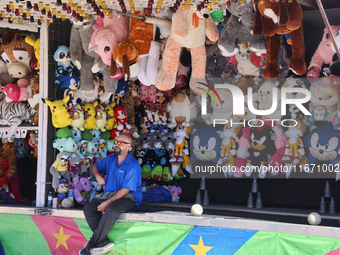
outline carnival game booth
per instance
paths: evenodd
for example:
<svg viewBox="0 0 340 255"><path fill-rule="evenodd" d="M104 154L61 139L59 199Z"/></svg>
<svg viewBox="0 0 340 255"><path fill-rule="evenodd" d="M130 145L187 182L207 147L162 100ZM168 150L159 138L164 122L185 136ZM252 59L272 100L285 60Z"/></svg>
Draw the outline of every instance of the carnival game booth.
<svg viewBox="0 0 340 255"><path fill-rule="evenodd" d="M328 254L337 254L339 248L337 207L339 203L337 173L339 158L338 76L337 47L332 47L332 40L315 2L301 1L302 13L297 2L246 1L174 2L55 1L29 1L1 3L5 11L0 11L2 31L1 55L10 80L3 81L2 107L12 106L15 111L1 107L5 126L1 126L2 147L1 152L1 224L0 239L5 254L30 254L37 250L28 244L38 241L42 254L77 254L91 234L82 214L82 206L102 190L91 176L93 163L113 153L115 137L127 132L133 139L132 153L141 163L144 201L138 211L123 215L108 236L117 244L111 254L180 254L184 253L211 254L249 254L251 249L257 254ZM335 41L339 40L338 3L323 1ZM299 108L289 102L284 116L281 111L282 91L287 91L286 97L291 100L302 99L310 92L311 99ZM279 19L270 24L263 14L263 6L275 9L269 5L280 4ZM246 99L234 99L230 87L239 90ZM259 114L255 111L267 110L277 103L276 109L267 114ZM199 217L199 205L190 213L193 204L203 204L203 214ZM275 23L279 24L277 31L268 31ZM287 127L295 119L296 128ZM25 158L27 144L32 147ZM253 100L251 106L247 100L251 95ZM302 106L312 114L304 114ZM150 248L151 239L157 243ZM264 171L271 166L275 171ZM229 85L229 89L218 84Z"/></svg>

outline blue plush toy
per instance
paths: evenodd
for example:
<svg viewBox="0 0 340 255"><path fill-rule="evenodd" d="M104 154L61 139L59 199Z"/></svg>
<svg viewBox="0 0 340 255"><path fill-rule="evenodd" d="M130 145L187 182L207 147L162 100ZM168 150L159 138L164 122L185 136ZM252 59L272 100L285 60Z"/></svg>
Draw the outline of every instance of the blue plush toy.
<svg viewBox="0 0 340 255"><path fill-rule="evenodd" d="M308 165L314 163L318 160L323 161L328 161L332 164L339 164L340 158L339 160L340 144L340 134L338 131L334 130L333 126L331 122L327 122L321 126L317 127L313 125L311 128L310 134L304 138L304 145L308 148L309 154L308 160L305 169L306 172L311 172L312 170L308 168Z"/></svg>
<svg viewBox="0 0 340 255"><path fill-rule="evenodd" d="M213 126L207 125L201 128L194 126L191 127L190 147L192 151L190 158L190 165L199 160L202 161L212 161L216 164L220 156L221 145L221 141L220 137Z"/></svg>
<svg viewBox="0 0 340 255"><path fill-rule="evenodd" d="M80 87L80 81L79 77L76 76L71 73L69 73L65 76L60 76L59 79L60 85L59 89L64 92L64 96L65 98L68 94L69 95L73 98L76 98L76 89L77 91Z"/></svg>
<svg viewBox="0 0 340 255"><path fill-rule="evenodd" d="M89 201L91 201L94 197L96 194L97 191L98 193L101 189L103 187L99 185L96 181L96 180L91 178L90 180L91 188Z"/></svg>
<svg viewBox="0 0 340 255"><path fill-rule="evenodd" d="M60 45L57 49L54 54L54 59L57 63L56 72L56 77L55 84L60 84L59 77L63 76L67 76L70 72L74 75L78 75L78 71L71 62L71 58L70 49L64 45Z"/></svg>
<svg viewBox="0 0 340 255"><path fill-rule="evenodd" d="M20 138L16 138L14 144L15 142L15 146L17 150L16 155L17 158L24 158L28 156L28 148L25 142L25 139Z"/></svg>

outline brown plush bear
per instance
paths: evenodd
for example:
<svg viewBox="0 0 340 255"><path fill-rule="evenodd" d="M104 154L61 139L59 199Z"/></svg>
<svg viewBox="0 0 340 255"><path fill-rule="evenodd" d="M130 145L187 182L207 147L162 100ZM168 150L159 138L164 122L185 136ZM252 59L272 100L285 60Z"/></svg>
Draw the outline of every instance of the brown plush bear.
<svg viewBox="0 0 340 255"><path fill-rule="evenodd" d="M289 67L293 72L299 75L302 75L306 73L305 54L305 50L302 23L302 10L300 5L297 0L281 0L277 1L265 0L260 0L257 5L253 30L254 35L259 35L263 32L266 36L267 53L266 60L266 65L263 74L264 78L276 78L279 74L278 62L277 60L280 49L281 35L290 34L292 43L292 56L290 60Z"/></svg>

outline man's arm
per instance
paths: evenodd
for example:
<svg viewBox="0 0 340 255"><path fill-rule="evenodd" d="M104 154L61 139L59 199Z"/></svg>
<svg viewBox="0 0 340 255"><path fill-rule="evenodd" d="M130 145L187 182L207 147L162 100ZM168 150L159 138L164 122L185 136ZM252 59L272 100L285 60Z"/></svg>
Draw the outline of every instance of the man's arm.
<svg viewBox="0 0 340 255"><path fill-rule="evenodd" d="M122 198L129 193L129 189L121 188L121 189L117 191L114 195L107 200L106 200L100 204L97 208L97 210L102 212L105 211L106 207L112 202L118 200Z"/></svg>
<svg viewBox="0 0 340 255"><path fill-rule="evenodd" d="M95 176L97 182L100 186L104 186L105 184L105 180L100 174L100 172L98 168L94 165L93 166L92 171L94 176Z"/></svg>

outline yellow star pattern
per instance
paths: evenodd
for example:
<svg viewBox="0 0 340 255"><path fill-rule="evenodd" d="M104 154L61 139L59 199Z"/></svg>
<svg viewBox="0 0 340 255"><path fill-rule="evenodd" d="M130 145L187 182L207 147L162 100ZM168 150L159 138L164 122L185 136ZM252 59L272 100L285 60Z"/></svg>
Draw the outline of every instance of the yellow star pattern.
<svg viewBox="0 0 340 255"><path fill-rule="evenodd" d="M62 226L60 228L60 232L58 234L54 233L51 234L58 240L57 243L56 248L54 249L56 249L61 245L62 245L68 250L67 244L66 241L70 236L71 238L71 235L66 235L64 234Z"/></svg>
<svg viewBox="0 0 340 255"><path fill-rule="evenodd" d="M195 255L206 255L207 252L213 248L213 247L208 246L204 246L202 238L202 236L200 236L200 239L198 245L194 245L190 244L188 245L196 252Z"/></svg>

